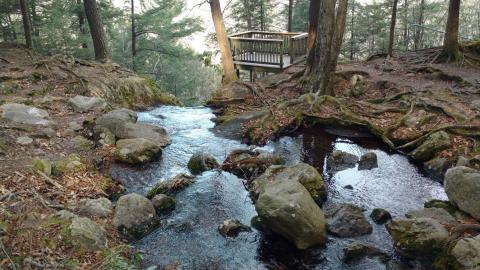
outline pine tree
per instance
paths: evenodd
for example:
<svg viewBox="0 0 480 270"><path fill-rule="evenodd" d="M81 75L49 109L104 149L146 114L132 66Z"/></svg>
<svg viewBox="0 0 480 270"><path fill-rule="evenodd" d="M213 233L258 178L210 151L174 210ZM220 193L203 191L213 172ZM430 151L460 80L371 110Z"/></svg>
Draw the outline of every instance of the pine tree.
<svg viewBox="0 0 480 270"><path fill-rule="evenodd" d="M95 59L100 60L104 60L109 59L109 55L107 47L107 42L105 32L103 28L103 24L100 16L96 0L83 0L84 2L85 12L89 26L94 46L95 55Z"/></svg>

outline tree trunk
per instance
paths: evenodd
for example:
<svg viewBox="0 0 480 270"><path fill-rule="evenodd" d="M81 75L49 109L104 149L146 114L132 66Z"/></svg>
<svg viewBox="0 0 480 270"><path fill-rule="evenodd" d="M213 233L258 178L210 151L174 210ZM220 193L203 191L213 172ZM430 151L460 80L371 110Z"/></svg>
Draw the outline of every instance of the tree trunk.
<svg viewBox="0 0 480 270"><path fill-rule="evenodd" d="M450 0L449 5L448 15L443 47L443 51L444 55L448 57L451 60L460 60L460 53L458 40L459 30L459 20L460 4L460 0Z"/></svg>
<svg viewBox="0 0 480 270"><path fill-rule="evenodd" d="M87 33L85 25L85 14L84 9L82 5L82 0L77 0L78 10L78 14L77 14L79 22L79 30L82 37L86 37L85 36ZM89 47L88 46L87 43L82 41L81 47L85 49Z"/></svg>
<svg viewBox="0 0 480 270"><path fill-rule="evenodd" d="M20 0L20 5L22 16L24 31L26 43L27 48L33 48L32 35L31 23L29 13L28 4L28 0Z"/></svg>
<svg viewBox="0 0 480 270"><path fill-rule="evenodd" d="M293 14L293 6L294 2L293 0L289 0L288 13L288 23L287 30L288 32L292 32L292 28Z"/></svg>
<svg viewBox="0 0 480 270"><path fill-rule="evenodd" d="M219 0L210 0L210 4L213 22L215 27L216 35L220 50L222 59L222 65L224 74L223 83L226 84L238 80L235 72L231 50L229 44L228 38L226 32L223 17Z"/></svg>
<svg viewBox="0 0 480 270"><path fill-rule="evenodd" d="M332 42L331 62L330 64L334 71L338 61L338 57L340 53L344 35L348 8L348 0L339 0L339 4L337 10L335 18L335 29L334 36Z"/></svg>
<svg viewBox="0 0 480 270"><path fill-rule="evenodd" d="M247 30L252 30L252 15L251 11L250 0L243 0L243 4L247 17L246 19L247 23Z"/></svg>
<svg viewBox="0 0 480 270"><path fill-rule="evenodd" d="M397 10L398 0L394 0L393 3L392 11L390 28L389 39L388 51L387 52L389 57L392 57L393 55L393 47L395 32L396 18Z"/></svg>
<svg viewBox="0 0 480 270"><path fill-rule="evenodd" d="M409 40L408 39L408 0L404 0L404 9L403 24L404 28L403 35L404 46L406 51L408 51Z"/></svg>
<svg viewBox="0 0 480 270"><path fill-rule="evenodd" d="M417 27L415 32L415 36L414 45L415 50L419 49L422 47L421 44L423 37L423 28L419 27ZM423 25L424 18L425 0L421 0L419 10L418 22L416 23L419 25Z"/></svg>
<svg viewBox="0 0 480 270"><path fill-rule="evenodd" d="M109 55L106 42L106 37L102 22L97 5L96 0L83 0L84 4L85 12L89 26L89 27L93 42L95 54L95 60L104 60L109 58Z"/></svg>
<svg viewBox="0 0 480 270"><path fill-rule="evenodd" d="M260 7L260 19L261 27L261 31L265 31L266 27L265 26L265 13L264 4L264 0L261 0Z"/></svg>
<svg viewBox="0 0 480 270"><path fill-rule="evenodd" d="M320 9L320 0L310 0L309 13L309 22L308 31L307 50L308 55L307 60L307 66L313 66L313 65L315 54L313 49L315 44L318 25Z"/></svg>
<svg viewBox="0 0 480 270"><path fill-rule="evenodd" d="M34 36L39 37L39 20L36 8L37 6L37 2L36 0L31 2L31 6L32 22L32 27Z"/></svg>
<svg viewBox="0 0 480 270"><path fill-rule="evenodd" d="M350 60L353 60L354 58L354 27L355 9L355 2L356 1L352 0L352 10L351 19L350 32L351 30L350 37Z"/></svg>
<svg viewBox="0 0 480 270"><path fill-rule="evenodd" d="M132 45L132 61L136 54L136 37L135 20L135 13L134 4L134 0L131 0L131 27Z"/></svg>
<svg viewBox="0 0 480 270"><path fill-rule="evenodd" d="M15 28L12 21L11 16L9 13L7 16L9 27L10 32L11 30L12 36L12 43L16 43L17 41L17 34L15 30Z"/></svg>

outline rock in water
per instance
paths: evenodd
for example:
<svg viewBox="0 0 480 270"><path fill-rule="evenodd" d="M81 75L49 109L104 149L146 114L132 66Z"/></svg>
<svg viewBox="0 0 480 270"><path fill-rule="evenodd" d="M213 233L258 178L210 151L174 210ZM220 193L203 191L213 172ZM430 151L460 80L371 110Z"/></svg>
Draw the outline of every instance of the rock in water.
<svg viewBox="0 0 480 270"><path fill-rule="evenodd" d="M82 214L85 214L90 216L105 217L109 216L113 211L113 206L111 202L106 198L100 198L96 199L85 199L81 201L80 202L78 207L77 208L78 212Z"/></svg>
<svg viewBox="0 0 480 270"><path fill-rule="evenodd" d="M82 112L80 113L91 111L100 111L105 109L107 105L107 104L104 99L96 97L88 97L78 95L74 97L69 99L69 103L72 107L75 112Z"/></svg>
<svg viewBox="0 0 480 270"><path fill-rule="evenodd" d="M158 215L163 214L168 212L174 209L176 204L176 200L173 198L164 194L158 194L151 199L151 201Z"/></svg>
<svg viewBox="0 0 480 270"><path fill-rule="evenodd" d="M117 130L123 127L124 123L135 123L137 120L137 113L131 110L125 109L118 109L107 113L96 119L95 124L95 128L94 128L96 132L101 133L105 128L114 134L116 134Z"/></svg>
<svg viewBox="0 0 480 270"><path fill-rule="evenodd" d="M392 237L397 248L411 256L416 257L434 258L435 257L442 253L447 243L449 235L448 231L436 220L429 218L420 218L414 219L395 220L388 224L386 226L389 233Z"/></svg>
<svg viewBox="0 0 480 270"><path fill-rule="evenodd" d="M454 260L452 261L451 269L459 269L474 270L478 270L480 265L480 234L479 236L466 238L459 240L450 252Z"/></svg>
<svg viewBox="0 0 480 270"><path fill-rule="evenodd" d="M379 224L383 224L387 222L392 219L392 217L390 213L387 210L379 208L374 208L376 209L373 209L370 215L370 216L375 223Z"/></svg>
<svg viewBox="0 0 480 270"><path fill-rule="evenodd" d="M118 126L113 133L117 138L122 139L128 139L141 138L149 140L155 143L161 147L165 147L171 143L171 140L167 134L166 130L160 127L152 125L140 123L131 123L127 122L122 125Z"/></svg>
<svg viewBox="0 0 480 270"><path fill-rule="evenodd" d="M223 164L221 168L225 171L230 172L240 178L247 179L251 179L256 177L265 172L267 168L273 165L281 165L285 162L277 155L271 153L255 151L245 150L241 150L235 150L230 153Z"/></svg>
<svg viewBox="0 0 480 270"><path fill-rule="evenodd" d="M49 120L48 119L49 115L47 111L39 109L35 107L29 106L22 104L12 103L8 103L0 106L1 118L8 120L15 124L48 127L55 126L55 123Z"/></svg>
<svg viewBox="0 0 480 270"><path fill-rule="evenodd" d="M82 246L92 251L102 250L106 248L106 237L103 228L88 218L76 217L71 218L71 223L68 229L74 245Z"/></svg>
<svg viewBox="0 0 480 270"><path fill-rule="evenodd" d="M448 170L444 179L444 187L450 202L459 207L459 209L469 214L479 221L480 219L480 171L466 167L455 167Z"/></svg>
<svg viewBox="0 0 480 270"><path fill-rule="evenodd" d="M218 229L221 234L226 237L234 237L238 236L239 233L243 231L248 231L250 228L247 226L242 224L239 220L235 219L228 219L223 222L223 223L219 225Z"/></svg>
<svg viewBox="0 0 480 270"><path fill-rule="evenodd" d="M306 249L313 246L320 245L324 245L326 241L326 228L325 219L322 211L311 197L305 187L296 181L275 181L264 188L263 192L261 192L255 206L262 223L266 225L269 229L278 234L293 242L298 249Z"/></svg>
<svg viewBox="0 0 480 270"><path fill-rule="evenodd" d="M315 201L319 204L323 203L327 198L327 191L322 177L315 168L305 163L300 163L292 166L279 166L275 165L268 168L265 173L258 177L250 184L249 189L252 199L256 200L261 192L262 193L266 186L273 182L293 181L298 182L305 187Z"/></svg>
<svg viewBox="0 0 480 270"><path fill-rule="evenodd" d="M440 131L430 135L425 141L412 152L410 154L413 158L417 160L426 161L432 158L434 154L448 148L451 144L450 140L450 136L444 131Z"/></svg>
<svg viewBox="0 0 480 270"><path fill-rule="evenodd" d="M147 234L159 224L159 218L151 201L140 195L133 193L120 197L117 203L113 220L113 224L123 233L128 237L133 239L137 239Z"/></svg>
<svg viewBox="0 0 480 270"><path fill-rule="evenodd" d="M170 179L166 181L159 182L147 193L146 197L151 199L158 194L173 195L182 190L190 185L195 182L195 177L185 174L181 173Z"/></svg>
<svg viewBox="0 0 480 270"><path fill-rule="evenodd" d="M362 155L358 164L358 170L370 170L378 167L377 155L373 152L369 152L363 155Z"/></svg>
<svg viewBox="0 0 480 270"><path fill-rule="evenodd" d="M342 203L333 205L325 209L325 214L327 218L328 230L330 233L338 237L346 238L349 237L354 237L368 234L372 233L373 228L364 215L361 209L353 204Z"/></svg>
<svg viewBox="0 0 480 270"><path fill-rule="evenodd" d="M357 162L358 162L358 157L352 154L338 150L336 150L328 157L327 162L327 169L334 172L341 171L349 168L353 168L355 167Z"/></svg>
<svg viewBox="0 0 480 270"><path fill-rule="evenodd" d="M135 139L126 139L117 141L116 146L115 156L117 160L127 163L132 164L143 164L151 161L155 156L161 152L160 147L155 143L149 140L141 138Z"/></svg>
<svg viewBox="0 0 480 270"><path fill-rule="evenodd" d="M453 163L452 161L442 157L436 157L431 160L424 162L423 166L426 172L436 180L442 183L445 173L446 172L448 168L450 168Z"/></svg>
<svg viewBox="0 0 480 270"><path fill-rule="evenodd" d="M382 261L387 259L388 255L383 251L378 248L373 246L369 244L358 241L356 241L347 245L343 250L343 255L342 259L344 262L348 262L353 260L358 259L365 257L379 257Z"/></svg>
<svg viewBox="0 0 480 270"><path fill-rule="evenodd" d="M407 212L405 215L408 218L431 218L436 220L443 224L453 224L457 223L456 219L448 212L444 209L440 208L423 208L425 209L421 209Z"/></svg>
<svg viewBox="0 0 480 270"><path fill-rule="evenodd" d="M215 158L210 154L202 152L195 152L197 153L193 154L188 163L188 167L191 173L195 175L197 175L209 170L211 170L219 167L219 164Z"/></svg>

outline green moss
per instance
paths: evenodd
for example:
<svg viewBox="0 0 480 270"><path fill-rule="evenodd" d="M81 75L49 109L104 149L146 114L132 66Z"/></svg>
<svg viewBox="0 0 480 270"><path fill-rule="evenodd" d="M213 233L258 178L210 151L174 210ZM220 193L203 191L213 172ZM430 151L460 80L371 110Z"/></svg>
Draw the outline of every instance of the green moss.
<svg viewBox="0 0 480 270"><path fill-rule="evenodd" d="M49 160L36 158L33 162L33 167L34 169L43 173L49 176L52 174L52 164Z"/></svg>
<svg viewBox="0 0 480 270"><path fill-rule="evenodd" d="M78 172L83 170L87 167L81 162L81 158L74 154L72 154L67 157L63 159L54 162L52 166L52 174L56 176L62 175L63 174L67 172Z"/></svg>

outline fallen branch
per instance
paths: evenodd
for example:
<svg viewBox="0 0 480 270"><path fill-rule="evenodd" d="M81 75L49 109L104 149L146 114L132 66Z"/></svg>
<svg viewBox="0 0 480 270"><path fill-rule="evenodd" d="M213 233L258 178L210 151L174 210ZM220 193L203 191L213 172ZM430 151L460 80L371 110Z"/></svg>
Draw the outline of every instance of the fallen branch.
<svg viewBox="0 0 480 270"><path fill-rule="evenodd" d="M64 187L56 182L56 181L49 177L45 174L43 172L37 171L36 171L38 174L44 178L46 182L54 186L63 191L64 189Z"/></svg>

